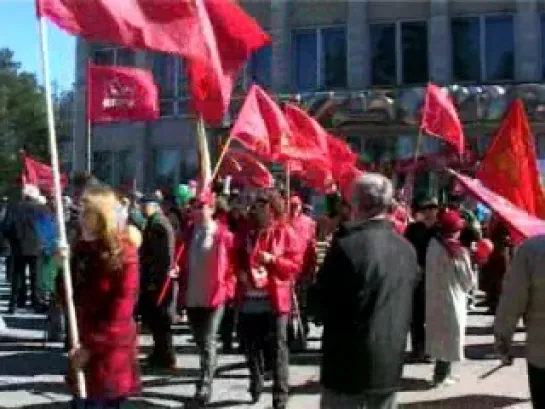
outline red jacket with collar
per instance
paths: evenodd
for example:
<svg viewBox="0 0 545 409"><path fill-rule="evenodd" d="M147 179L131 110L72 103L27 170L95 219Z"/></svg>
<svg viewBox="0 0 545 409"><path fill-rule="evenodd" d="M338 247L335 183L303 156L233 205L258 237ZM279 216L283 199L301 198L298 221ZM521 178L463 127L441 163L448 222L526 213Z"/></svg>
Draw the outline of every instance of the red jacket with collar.
<svg viewBox="0 0 545 409"><path fill-rule="evenodd" d="M214 239L216 251L217 263L213 263L214 271L210 273L211 284L213 288L207 307L213 308L223 304L234 297L234 292L236 279L233 268L233 246L234 240L233 235L223 223L217 223L217 228L214 234ZM179 275L179 296L178 301L181 306L185 307L188 287L189 263L189 253L195 227L194 225L186 231L185 240L178 243L176 254L180 254L178 266L180 270Z"/></svg>
<svg viewBox="0 0 545 409"><path fill-rule="evenodd" d="M254 259L260 251L267 252L273 255L275 259L272 263L266 266L268 273L268 283L266 289L273 307L277 313L282 314L291 312L291 304L293 280L301 269L303 255L299 250L298 240L292 227L286 222L274 222L266 232L261 232L269 239L256 242L251 239L253 231L249 230L238 233L235 240L235 270L238 274L236 297L239 301L243 300L247 290L253 289L247 277L251 265L255 263Z"/></svg>

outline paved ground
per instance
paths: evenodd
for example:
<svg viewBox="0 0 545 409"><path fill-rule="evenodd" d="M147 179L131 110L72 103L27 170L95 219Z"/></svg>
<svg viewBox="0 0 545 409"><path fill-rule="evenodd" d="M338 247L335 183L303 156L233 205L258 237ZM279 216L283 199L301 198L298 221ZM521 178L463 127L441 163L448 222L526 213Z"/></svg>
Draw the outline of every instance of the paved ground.
<svg viewBox="0 0 545 409"><path fill-rule="evenodd" d="M438 390L428 387L432 365L406 365L402 391L399 396L401 407L409 409L456 409L529 408L525 363L520 347L513 367L503 369L484 379L479 378L496 367L498 363L493 356L491 329L492 317L477 314L470 316L466 352L468 361L458 366L457 371L461 378L460 383L450 388ZM65 409L69 396L63 384L63 372L66 365L66 360L60 344L42 344L44 316L23 313L13 316L6 316L8 288L0 275L0 408ZM146 373L144 377L145 390L142 397L134 401L134 408L187 408L194 389L193 383L197 373L197 360L193 343L186 327L177 327L175 343L177 347L179 372L171 375ZM247 390L247 373L240 355L222 356L214 393L214 401L209 408L248 408L263 409L271 407L270 384L259 405L250 406ZM313 409L319 407L318 363L319 329L313 328L312 335L311 351L305 354L291 357L291 383L293 396L290 403L289 409ZM144 351L150 345L149 336L142 336L141 342ZM523 341L525 335L521 333L517 335L517 341ZM3 328L3 320L8 327Z"/></svg>

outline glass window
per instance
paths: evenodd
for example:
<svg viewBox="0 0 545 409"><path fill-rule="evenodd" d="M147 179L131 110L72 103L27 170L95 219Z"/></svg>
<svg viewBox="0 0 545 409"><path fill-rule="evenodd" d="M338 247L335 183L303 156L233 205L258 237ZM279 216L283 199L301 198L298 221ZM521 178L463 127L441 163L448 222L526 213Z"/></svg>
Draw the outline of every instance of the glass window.
<svg viewBox="0 0 545 409"><path fill-rule="evenodd" d="M155 152L155 158L154 162L155 168L155 184L158 186L174 186L178 181L178 170L181 158L180 150L176 149L157 149Z"/></svg>
<svg viewBox="0 0 545 409"><path fill-rule="evenodd" d="M94 151L93 154L93 174L101 181L108 184L112 184L112 159L113 159L111 151Z"/></svg>
<svg viewBox="0 0 545 409"><path fill-rule="evenodd" d="M115 65L115 49L111 48L106 48L108 49L96 49L93 54L93 60L95 64L100 65Z"/></svg>
<svg viewBox="0 0 545 409"><path fill-rule="evenodd" d="M156 54L154 57L153 68L153 72L159 91L160 99L173 99L176 95L176 84L178 64L177 63L178 58L172 55L164 54Z"/></svg>
<svg viewBox="0 0 545 409"><path fill-rule="evenodd" d="M456 18L451 21L452 39L452 52L453 76L455 81L479 81L481 78L481 63L480 40L480 22L478 17L473 18Z"/></svg>
<svg viewBox="0 0 545 409"><path fill-rule="evenodd" d="M428 67L428 31L426 22L406 22L401 24L402 63L403 83L407 84L420 83L425 83L429 80Z"/></svg>
<svg viewBox="0 0 545 409"><path fill-rule="evenodd" d="M485 42L486 46L486 81L510 80L514 80L514 29L512 16L494 16L486 18Z"/></svg>
<svg viewBox="0 0 545 409"><path fill-rule="evenodd" d="M397 82L396 69L397 65L396 58L396 28L395 24L374 24L370 26L371 52L371 57L372 85L395 85Z"/></svg>
<svg viewBox="0 0 545 409"><path fill-rule="evenodd" d="M541 15L541 51L542 71L542 78L544 78L545 80L545 15Z"/></svg>
<svg viewBox="0 0 545 409"><path fill-rule="evenodd" d="M133 66L134 64L135 55L133 50L126 48L117 48L116 51L116 65L125 66Z"/></svg>
<svg viewBox="0 0 545 409"><path fill-rule="evenodd" d="M183 153L183 159L180 163L180 183L186 183L192 179L196 179L197 174L198 170L198 154L196 148L184 148Z"/></svg>
<svg viewBox="0 0 545 409"><path fill-rule="evenodd" d="M318 88L317 70L318 68L317 30L313 29L298 29L293 31L293 40L292 45L293 55L292 62L293 60L292 84L295 91L312 91Z"/></svg>
<svg viewBox="0 0 545 409"><path fill-rule="evenodd" d="M322 62L321 66L322 72L322 80L320 85L327 89L332 88L342 88L347 86L347 61L346 38L346 31L344 27L335 27L333 28L326 28L321 30L322 52Z"/></svg>
<svg viewBox="0 0 545 409"><path fill-rule="evenodd" d="M119 186L132 186L133 179L135 178L136 166L135 161L135 157L132 150L122 150L124 151L114 152L114 176L115 184Z"/></svg>
<svg viewBox="0 0 545 409"><path fill-rule="evenodd" d="M272 81L272 45L269 45L260 49L253 54L250 65L250 73L252 82L264 87L271 87Z"/></svg>

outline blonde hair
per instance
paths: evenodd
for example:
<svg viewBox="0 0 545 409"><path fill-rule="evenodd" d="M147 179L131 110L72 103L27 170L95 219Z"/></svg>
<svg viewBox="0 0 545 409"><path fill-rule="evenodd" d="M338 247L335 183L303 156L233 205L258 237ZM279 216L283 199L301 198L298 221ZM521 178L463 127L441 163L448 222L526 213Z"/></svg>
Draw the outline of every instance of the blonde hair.
<svg viewBox="0 0 545 409"><path fill-rule="evenodd" d="M99 246L100 256L112 270L120 270L122 263L122 243L123 235L118 228L116 209L118 204L118 200L113 190L107 187L99 186L93 186L86 189L82 197L83 210L82 211L82 220L85 224L85 227L91 230L90 232L96 239Z"/></svg>

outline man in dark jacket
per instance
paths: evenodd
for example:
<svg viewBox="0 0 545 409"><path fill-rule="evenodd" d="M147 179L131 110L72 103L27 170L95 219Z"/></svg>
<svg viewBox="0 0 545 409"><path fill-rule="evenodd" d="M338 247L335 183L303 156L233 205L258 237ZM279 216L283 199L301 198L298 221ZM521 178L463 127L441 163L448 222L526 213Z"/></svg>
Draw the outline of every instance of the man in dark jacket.
<svg viewBox="0 0 545 409"><path fill-rule="evenodd" d="M33 185L26 185L23 189L23 200L19 203L8 209L4 226L4 232L9 241L14 259L14 268L11 286L11 293L9 305L9 313L14 313L17 307L21 308L25 307L27 294L27 290L25 278L27 266L29 270L31 289L31 301L34 308L42 308L38 301L36 284L40 276L42 244L37 227L37 219L45 210L44 206L37 202L40 195L39 189Z"/></svg>
<svg viewBox="0 0 545 409"><path fill-rule="evenodd" d="M396 407L395 396L402 373L406 341L410 323L413 292L419 276L416 255L410 243L394 232L391 223L386 217L392 199L393 191L391 182L380 174L368 173L355 180L353 202L358 216L356 220L345 224L338 231L318 275L317 289L321 308L320 312L324 328L322 344L322 362L321 383L324 388L321 404L321 409L356 408L390 409Z"/></svg>
<svg viewBox="0 0 545 409"><path fill-rule="evenodd" d="M153 366L169 369L175 367L175 357L172 342L170 307L173 297L172 290L164 297L160 305L156 305L163 285L172 267L174 252L175 238L171 224L162 212L158 200L155 196L148 196L143 199L143 213L147 219L140 250L141 284L140 310L143 322L151 331L154 343L153 351L148 358L148 363Z"/></svg>

